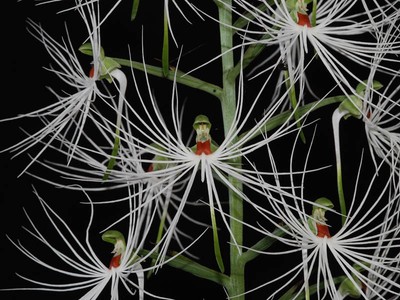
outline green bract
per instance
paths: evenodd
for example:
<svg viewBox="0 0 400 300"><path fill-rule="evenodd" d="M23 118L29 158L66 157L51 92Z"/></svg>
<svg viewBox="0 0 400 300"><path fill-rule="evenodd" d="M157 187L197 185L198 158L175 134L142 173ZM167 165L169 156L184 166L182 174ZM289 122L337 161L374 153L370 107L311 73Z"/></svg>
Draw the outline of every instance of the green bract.
<svg viewBox="0 0 400 300"><path fill-rule="evenodd" d="M113 80L111 76L109 74L114 70L118 68L121 68L121 66L118 62L111 58L105 56L104 50L102 47L100 50L100 54L99 58L100 62L100 79L106 79L110 84ZM89 55L93 56L93 51L92 46L90 43L86 43L79 47L79 51L87 55Z"/></svg>
<svg viewBox="0 0 400 300"><path fill-rule="evenodd" d="M315 201L316 204L320 205L320 206L314 205L313 208L313 214L316 209L324 209L321 206L323 206L327 208L328 209L330 209L334 207L333 203L329 199L325 197L321 197L316 200Z"/></svg>

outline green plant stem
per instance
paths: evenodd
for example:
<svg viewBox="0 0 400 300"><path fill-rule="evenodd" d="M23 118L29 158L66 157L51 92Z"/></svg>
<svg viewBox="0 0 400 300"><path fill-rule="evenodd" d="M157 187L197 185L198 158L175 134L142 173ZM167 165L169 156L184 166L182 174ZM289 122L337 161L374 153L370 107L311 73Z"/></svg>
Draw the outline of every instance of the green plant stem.
<svg viewBox="0 0 400 300"><path fill-rule="evenodd" d="M244 69L264 50L266 46L264 44L260 43L255 43L257 44L251 44L246 50L244 54L241 62L236 64L236 65L230 72L230 76L234 77L238 76L242 69ZM267 39L268 35L264 38Z"/></svg>
<svg viewBox="0 0 400 300"><path fill-rule="evenodd" d="M272 246L276 241L277 243L277 239L271 236L267 236L259 241L251 247L251 249L247 251L242 254L241 259L244 262L248 262L254 259L260 255L259 251L263 251L267 249ZM286 231L280 228L276 228L272 233L273 236L282 236L286 234ZM285 226L281 226L286 229L289 227Z"/></svg>
<svg viewBox="0 0 400 300"><path fill-rule="evenodd" d="M223 0L224 5L219 4L218 9L220 25L220 35L221 53L225 53L222 57L222 77L223 89L221 102L225 134L227 134L232 125L236 107L236 76L230 76L230 72L234 67L234 62L233 51L227 51L233 48L233 29L228 25L232 24L232 13L229 8L232 4L232 0ZM233 297L237 300L244 300L245 284L244 270L245 264L240 258L242 254L241 249L236 245L242 245L243 239L243 224L240 222L243 218L243 201L239 195L229 188L229 213L231 217L230 222L230 229L232 233L230 248L230 282L225 286L229 296ZM242 183L238 180L230 176L229 181L238 191L242 191ZM231 162L237 166L241 166L241 158Z"/></svg>
<svg viewBox="0 0 400 300"><path fill-rule="evenodd" d="M290 79L289 73L286 69L286 71L284 71L284 75L286 83L286 87L288 91L289 98L292 108L294 111L294 115L296 122L297 127L300 131L300 138L304 144L306 141L304 133L301 129L302 126L299 120L300 118L298 110L298 105L296 93L295 88Z"/></svg>
<svg viewBox="0 0 400 300"><path fill-rule="evenodd" d="M286 293L279 298L279 300L302 300L306 299L305 292L300 293L297 297L293 297L298 293L297 291L298 287L302 285L302 282L298 282L292 286ZM309 288L309 292L310 296L314 294L319 290L322 290L325 286L324 282L319 284L315 284L310 286ZM333 282L336 284L340 283L348 277L344 276L339 276L334 278L333 277Z"/></svg>
<svg viewBox="0 0 400 300"><path fill-rule="evenodd" d="M336 103L340 103L346 100L348 96L342 95L340 96L335 96L327 98L307 104L298 108L298 113L299 117L326 106L332 104ZM269 131L274 129L283 124L291 120L289 116L293 113L291 109L281 113L269 119L264 125L265 126L260 127L259 131L252 136L249 140L253 139ZM243 132L239 138L246 136L247 132Z"/></svg>
<svg viewBox="0 0 400 300"><path fill-rule="evenodd" d="M164 77L163 68L147 64L145 68L143 62L132 61L128 59L116 58L112 57L111 59L118 63L122 66L130 67L134 69L142 71L146 70L148 74L158 77L168 79L172 81L176 79L177 82L186 86L191 87L195 89L203 91L212 95L216 97L221 100L222 94L222 89L218 86L202 80L190 75L187 75L183 72L179 70L174 70L174 72L170 72ZM175 71L176 73L176 78L175 77Z"/></svg>
<svg viewBox="0 0 400 300"><path fill-rule="evenodd" d="M163 38L162 57L162 68L164 77L167 77L169 73L169 28L167 13L167 9L168 8L164 7L164 23Z"/></svg>
<svg viewBox="0 0 400 300"><path fill-rule="evenodd" d="M139 8L139 4L140 0L133 0L131 14L131 21L134 21L137 15L138 10Z"/></svg>
<svg viewBox="0 0 400 300"><path fill-rule="evenodd" d="M176 252L172 252L171 255L166 255L167 265L177 269L179 269L200 278L206 279L221 285L227 285L229 282L229 278L228 276L217 271L213 270L198 263L182 255L177 255ZM149 254L149 251L143 249L139 251L139 255L148 255L153 259L157 259L159 254L156 252ZM172 260L169 260L173 255L176 255Z"/></svg>

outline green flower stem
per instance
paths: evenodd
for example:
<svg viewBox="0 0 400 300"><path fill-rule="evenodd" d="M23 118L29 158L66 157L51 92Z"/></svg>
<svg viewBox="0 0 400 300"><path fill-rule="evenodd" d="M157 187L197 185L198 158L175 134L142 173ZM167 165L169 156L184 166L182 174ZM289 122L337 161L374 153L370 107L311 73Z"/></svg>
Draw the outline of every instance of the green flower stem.
<svg viewBox="0 0 400 300"><path fill-rule="evenodd" d="M133 0L131 14L131 21L132 21L136 18L139 7L140 0Z"/></svg>
<svg viewBox="0 0 400 300"><path fill-rule="evenodd" d="M238 18L233 25L234 28L240 28L240 29L244 28L248 25L250 21L254 20L255 16L255 14L253 13L247 12L243 14L243 16ZM261 11L265 11L266 7L267 6L263 3L262 3L257 6L256 5L256 9ZM275 0L269 0L266 2L270 5L273 5L274 1Z"/></svg>
<svg viewBox="0 0 400 300"><path fill-rule="evenodd" d="M211 217L213 234L214 248L214 253L220 272L223 273L225 272L225 268L221 252L220 247L218 232L217 224L216 223L215 210L213 205L211 205L210 208L210 213Z"/></svg>
<svg viewBox="0 0 400 300"><path fill-rule="evenodd" d="M309 287L309 291L310 295L312 295L316 293L317 291L322 289L325 287L324 283L320 283L319 285L317 284L312 285ZM333 282L336 284L341 283L344 279L348 278L345 276L340 276L333 278ZM305 299L305 295L303 292L302 294L295 298L294 300L301 300ZM279 300L283 300L281 297ZM288 298L284 298L284 299L288 299ZM290 299L294 299L292 298L290 298Z"/></svg>
<svg viewBox="0 0 400 300"><path fill-rule="evenodd" d="M326 106L332 104L336 103L340 103L349 98L343 95L341 96L336 96L327 98L307 104L298 108L298 113L299 117ZM271 118L261 127L259 131L252 136L249 140L253 139L269 131L274 129L288 121L289 116L293 113L291 109L281 113ZM239 139L245 136L248 132L244 132L244 133L240 135Z"/></svg>
<svg viewBox="0 0 400 300"><path fill-rule="evenodd" d="M278 300L304 300L306 296L304 292L303 292L298 296L295 299L294 296L298 293L297 291L298 287L302 285L302 282L298 282L292 286L285 294L281 296ZM315 293L319 290L320 290L324 288L324 284L320 282L319 286L318 284L311 285L309 289L310 295L316 294ZM334 278L333 279L334 283L336 284L340 283L348 277L344 276L339 276Z"/></svg>
<svg viewBox="0 0 400 300"><path fill-rule="evenodd" d="M236 78L239 74L241 70L246 68L264 49L265 45L261 43L257 43L249 46L244 53L243 58L241 63L236 64L234 68L230 71L230 76ZM269 35L264 37L261 39L266 39L270 36Z"/></svg>
<svg viewBox="0 0 400 300"><path fill-rule="evenodd" d="M307 260L307 254L308 250L305 248L302 249L302 254L304 265L303 269L305 286L304 290L305 292L305 298L306 300L310 300L310 290L309 281L308 264L306 258Z"/></svg>
<svg viewBox="0 0 400 300"><path fill-rule="evenodd" d="M223 89L221 101L225 135L227 134L232 125L236 107L236 77L230 76L230 72L234 67L234 61L233 52L227 50L231 50L233 46L233 29L228 25L232 24L232 13L229 8L232 4L232 0L224 0L223 3L218 5L218 9L220 25L220 37L221 53L225 53L222 57L222 75ZM241 249L236 245L242 245L243 241L243 224L240 222L243 218L243 201L239 195L229 188L229 213L232 218L230 220L230 229L232 233L230 248L230 283L225 285L228 295L232 297L236 295L235 300L244 300L245 285L244 270L245 264L240 258L242 254ZM238 180L229 176L229 181L238 191L242 191L242 183ZM241 165L241 158L231 162L236 165Z"/></svg>
<svg viewBox="0 0 400 300"><path fill-rule="evenodd" d="M111 155L107 165L107 168L103 176L103 180L108 180L110 174L114 167L116 163L116 158L118 154L119 150L120 140L120 131L119 127L117 127L115 133L115 138L113 147Z"/></svg>
<svg viewBox="0 0 400 300"><path fill-rule="evenodd" d="M182 255L177 255L176 256L177 252L172 252L170 256L166 255L166 260L168 260L167 265L177 269L179 269L200 278L206 279L208 280L224 286L229 283L229 277L226 275L214 270L209 268L190 259ZM158 253L154 252L149 255L152 259L158 259ZM142 249L139 252L140 255L147 255L150 251ZM173 259L169 260L173 255L176 255Z"/></svg>
<svg viewBox="0 0 400 300"><path fill-rule="evenodd" d="M164 230L165 221L167 217L168 208L170 199L170 197L166 197L166 203L165 203L162 215L160 219L160 223L158 229L158 231L155 244L159 244L160 240L162 239L162 235ZM147 278L148 278L152 275L154 270L150 270L148 273ZM157 259L153 258L151 264L153 267L155 264ZM158 252L158 247L157 250Z"/></svg>
<svg viewBox="0 0 400 300"><path fill-rule="evenodd" d="M241 259L242 261L246 263L254 259L260 255L261 254L256 251L263 251L267 249L274 244L277 240L278 239L268 236L259 241L255 244L247 251L242 254ZM276 228L272 233L272 235L279 237L285 235L286 231L279 228ZM287 226L283 226L283 227L288 228Z"/></svg>
<svg viewBox="0 0 400 300"><path fill-rule="evenodd" d="M183 71L176 70L176 82L177 82L186 86L206 92L220 99L221 99L222 95L222 91L221 87L199 79L190 75L186 75ZM115 58L111 58L116 62L117 62L122 66L131 67L134 69L143 71L146 69L147 72L149 74L162 78L166 78L172 81L175 80L174 72L169 72L167 76L164 76L163 70L162 68L146 64L146 68L144 66L142 62L132 61L127 59Z"/></svg>
<svg viewBox="0 0 400 300"><path fill-rule="evenodd" d="M317 8L317 0L313 0L313 3L311 17L311 26L314 27L316 26L316 22Z"/></svg>
<svg viewBox="0 0 400 300"><path fill-rule="evenodd" d="M122 114L123 106L127 84L127 80L125 74L117 68L110 72L110 76L115 80L118 81L119 87L118 107L117 108L118 110L116 123L115 138L113 147L111 157L108 163L106 172L103 176L103 180L108 180L111 171L116 163L116 158L118 154L120 143L120 131L122 120Z"/></svg>
<svg viewBox="0 0 400 300"><path fill-rule="evenodd" d="M167 9L168 8L164 7L164 23L163 38L162 57L162 69L164 77L167 77L169 73L169 28L167 13Z"/></svg>
<svg viewBox="0 0 400 300"><path fill-rule="evenodd" d="M337 175L337 182L339 201L341 210L342 218L342 226L345 222L347 213L345 200L343 188L342 175L342 169L340 149L340 136L339 129L340 121L344 116L348 114L348 110L341 110L338 107L333 114L332 119L332 123L334 136L335 146L336 163Z"/></svg>
<svg viewBox="0 0 400 300"><path fill-rule="evenodd" d="M301 125L300 120L299 122L300 116L298 110L298 105L296 93L295 88L292 84L290 78L288 70L284 71L284 75L286 84L286 87L289 93L288 92L290 102L293 110L294 110L294 119L295 117L297 127L300 131L300 138L304 144L306 142L304 133L301 129Z"/></svg>

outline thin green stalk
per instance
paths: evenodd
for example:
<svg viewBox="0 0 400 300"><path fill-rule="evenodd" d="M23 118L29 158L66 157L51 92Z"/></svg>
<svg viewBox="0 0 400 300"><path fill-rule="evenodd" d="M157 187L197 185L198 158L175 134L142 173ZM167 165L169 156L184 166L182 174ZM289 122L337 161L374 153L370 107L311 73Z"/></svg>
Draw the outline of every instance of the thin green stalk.
<svg viewBox="0 0 400 300"><path fill-rule="evenodd" d="M164 76L163 69L159 67L146 64L146 69L142 62L132 61L128 59L116 58L110 58L122 66L130 67L137 70L144 71L145 68L147 73L154 76L168 79L172 81L176 79L176 81L176 82L192 88L206 92L220 99L221 99L222 95L222 91L221 87L199 79L191 75L187 75L183 72L179 70L174 70L174 72L169 72L167 76ZM176 78L174 74L176 71Z"/></svg>
<svg viewBox="0 0 400 300"><path fill-rule="evenodd" d="M164 11L164 23L163 38L162 57L162 68L164 77L167 77L169 73L169 28L167 12L167 8L165 6Z"/></svg>
<svg viewBox="0 0 400 300"><path fill-rule="evenodd" d="M291 109L281 113L269 119L249 140L253 139L265 133L278 127L286 122L290 121L289 116L293 113ZM347 96L344 95L340 96L335 96L316 101L305 105L298 108L298 113L300 117L313 111L331 104L340 103L346 100ZM239 137L239 139L246 136L247 132L243 132Z"/></svg>
<svg viewBox="0 0 400 300"><path fill-rule="evenodd" d="M195 276L201 278L211 281L224 286L229 283L229 277L226 275L214 270L204 266L193 260L182 255L179 255L175 251L166 256L167 263L165 264L174 268L182 270ZM159 254L156 251L150 254L148 250L143 249L139 251L139 255L145 255L149 254L151 259L157 259ZM177 255L172 260L169 260L173 255Z"/></svg>
<svg viewBox="0 0 400 300"><path fill-rule="evenodd" d="M160 222L156 239L156 244L160 244L159 243L162 238L162 237L164 230L165 221L167 217L168 212L168 208L170 199L170 197L166 197L166 202L164 205L164 207L162 215L160 219ZM154 270L149 270L147 277L148 279L153 274ZM157 259L153 258L151 264L153 267L155 264ZM158 247L157 250L158 252Z"/></svg>
<svg viewBox="0 0 400 300"><path fill-rule="evenodd" d="M223 273L225 272L225 268L220 248L219 238L218 234L218 230L216 222L215 210L213 205L210 205L210 211L212 226L213 233L214 249L214 253L220 272Z"/></svg>
<svg viewBox="0 0 400 300"><path fill-rule="evenodd" d="M131 21L135 20L139 8L139 4L140 0L133 0L131 14Z"/></svg>
<svg viewBox="0 0 400 300"><path fill-rule="evenodd" d="M277 239L271 236L266 236L255 244L248 250L242 254L241 259L242 261L246 263L254 259L260 255L260 251L263 251L267 249L272 246L276 241L277 243ZM286 233L286 231L280 228L276 228L272 233L273 236L284 236ZM287 229L289 227L287 226L282 226L282 227Z"/></svg>
<svg viewBox="0 0 400 300"><path fill-rule="evenodd" d="M315 27L316 26L316 22L317 8L317 0L313 0L312 12L311 17L311 23L312 27Z"/></svg>
<svg viewBox="0 0 400 300"><path fill-rule="evenodd" d="M288 92L290 102L293 110L294 110L294 116L296 123L297 127L301 130L300 133L300 138L304 144L306 141L304 133L301 129L301 125L300 120L299 122L300 117L299 115L297 98L295 88L290 79L289 73L286 69L286 71L284 71L284 75L286 84L286 88L288 89L289 93Z"/></svg>
<svg viewBox="0 0 400 300"><path fill-rule="evenodd" d="M233 31L230 26L232 23L232 13L229 8L232 4L232 0L225 0L222 2L226 5L219 4L218 9L220 25L220 33L221 53L225 53L222 57L222 75L223 88L221 101L225 135L227 134L232 125L236 107L236 77L229 76L231 71L234 67L234 61L233 52L229 51L233 46ZM231 219L230 220L230 229L234 238L231 237L230 254L230 280L229 284L225 286L229 296L242 295L234 298L237 300L244 300L245 284L244 269L245 263L240 259L242 252L236 245L242 245L243 241L243 224L240 222L243 218L243 199L230 189L229 192L229 207ZM229 177L230 182L237 190L242 190L242 183L235 178ZM231 162L238 166L241 166L241 159Z"/></svg>
<svg viewBox="0 0 400 300"><path fill-rule="evenodd" d="M116 158L118 154L120 143L120 131L119 127L117 127L115 133L115 138L113 147L111 155L109 162L108 160L107 168L103 176L103 180L108 180L110 174L114 167L116 163Z"/></svg>

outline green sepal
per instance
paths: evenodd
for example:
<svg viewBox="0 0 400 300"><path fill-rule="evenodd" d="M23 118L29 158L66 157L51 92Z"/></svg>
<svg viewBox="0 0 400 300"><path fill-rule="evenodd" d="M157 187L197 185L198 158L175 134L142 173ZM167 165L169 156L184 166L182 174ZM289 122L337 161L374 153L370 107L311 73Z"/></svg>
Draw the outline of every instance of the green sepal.
<svg viewBox="0 0 400 300"><path fill-rule="evenodd" d="M108 230L104 232L101 237L103 241L110 243L114 245L119 241L123 242L124 246L126 244L124 236L122 233L116 230Z"/></svg>
<svg viewBox="0 0 400 300"><path fill-rule="evenodd" d="M211 122L210 122L208 117L204 115L197 115L193 124L193 127L196 131L201 124L205 124L209 127L207 128L211 128Z"/></svg>
<svg viewBox="0 0 400 300"><path fill-rule="evenodd" d="M365 96L364 95L365 92L366 86L368 82L367 80L364 80L363 83L359 83L356 88L356 93L361 96ZM376 91L382 88L384 86L378 81L374 80L372 83L372 89Z"/></svg>
<svg viewBox="0 0 400 300"><path fill-rule="evenodd" d="M82 44L78 49L81 53L91 56L93 56L93 51L92 44L90 43L84 43L86 44ZM100 51L100 59L103 60L105 56L104 50L101 46Z"/></svg>
<svg viewBox="0 0 400 300"><path fill-rule="evenodd" d="M316 209L325 209L320 206L326 207L326 209L324 210L330 209L334 207L334 205L331 200L325 197L321 197L314 201L315 204L319 204L317 205L313 205L312 213L314 213Z"/></svg>
<svg viewBox="0 0 400 300"><path fill-rule="evenodd" d="M356 88L356 94L359 96L353 95L348 98L351 98L344 101L339 105L339 109L343 111L343 110L348 112L349 113L344 116L344 120L352 116L358 119L359 119L363 116L362 115L361 111L363 106L363 102L361 98L364 97L366 88L368 81L364 79L363 83L359 83ZM384 86L378 81L374 80L372 83L372 89L376 91L382 88Z"/></svg>
<svg viewBox="0 0 400 300"><path fill-rule="evenodd" d="M109 74L114 70L120 68L122 66L113 59L109 57L105 57L102 61L100 73L100 79L105 79L110 83L112 83L113 79Z"/></svg>
<svg viewBox="0 0 400 300"><path fill-rule="evenodd" d="M100 51L100 58L99 56L100 64L100 79L106 79L110 84L113 80L112 77L108 74L117 68L121 68L121 65L115 60L113 58L107 57L106 58L104 50L101 46ZM86 43L82 45L81 45L78 50L84 54L91 56L93 56L93 51L91 43Z"/></svg>
<svg viewBox="0 0 400 300"><path fill-rule="evenodd" d="M352 116L358 119L362 118L362 114L361 112L363 104L362 100L359 97L352 95L349 100L348 98L339 105L339 110L347 112L347 113L348 114L344 115L344 119L346 119Z"/></svg>

